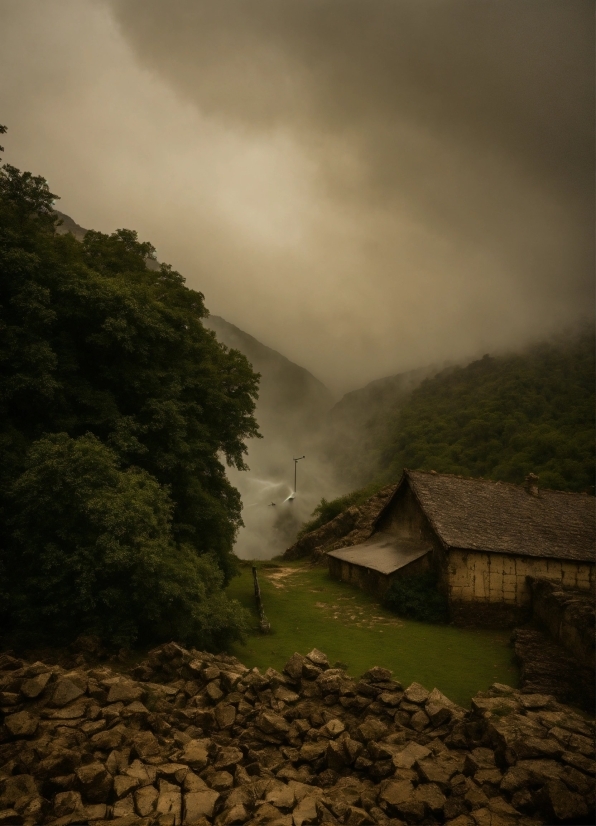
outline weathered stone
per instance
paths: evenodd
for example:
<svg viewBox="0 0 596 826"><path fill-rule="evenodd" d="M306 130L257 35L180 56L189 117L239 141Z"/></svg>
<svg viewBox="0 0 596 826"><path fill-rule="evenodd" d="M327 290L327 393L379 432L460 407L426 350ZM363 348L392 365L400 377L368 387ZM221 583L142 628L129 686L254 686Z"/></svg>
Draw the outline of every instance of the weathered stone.
<svg viewBox="0 0 596 826"><path fill-rule="evenodd" d="M365 721L358 727L358 733L363 741L367 742L371 740L378 740L383 738L388 732L387 726L377 719L373 717L367 717Z"/></svg>
<svg viewBox="0 0 596 826"><path fill-rule="evenodd" d="M238 803L227 810L223 818L223 826L232 826L235 824L243 824L248 820L250 816L244 804Z"/></svg>
<svg viewBox="0 0 596 826"><path fill-rule="evenodd" d="M114 794L118 799L127 795L139 785L139 779L137 778L126 775L117 775L113 781Z"/></svg>
<svg viewBox="0 0 596 826"><path fill-rule="evenodd" d="M210 789L203 789L205 790L194 792L187 792L184 796L184 826L195 826L201 822L201 818L206 817L211 818L216 804L219 799L219 793Z"/></svg>
<svg viewBox="0 0 596 826"><path fill-rule="evenodd" d="M54 817L62 817L73 813L78 810L82 810L83 805L80 793L72 791L57 793L54 799L53 811Z"/></svg>
<svg viewBox="0 0 596 826"><path fill-rule="evenodd" d="M205 691L208 696L214 703L218 703L224 696L224 694L216 681L208 683L206 687Z"/></svg>
<svg viewBox="0 0 596 826"><path fill-rule="evenodd" d="M416 682L414 682L404 690L404 696L407 701L417 704L423 704L427 702L431 693L420 684Z"/></svg>
<svg viewBox="0 0 596 826"><path fill-rule="evenodd" d="M185 744L181 757L182 762L187 763L191 768L199 771L203 769L209 762L208 748L209 740L198 740L194 739Z"/></svg>
<svg viewBox="0 0 596 826"><path fill-rule="evenodd" d="M256 724L259 729L265 733L278 736L283 736L287 734L290 727L287 721L279 715L272 712L264 712L257 717Z"/></svg>
<svg viewBox="0 0 596 826"><path fill-rule="evenodd" d="M142 699L145 693L143 688L133 681L122 679L110 686L107 699L108 703L120 702L127 703Z"/></svg>
<svg viewBox="0 0 596 826"><path fill-rule="evenodd" d="M362 675L362 679L373 683L386 682L391 680L392 676L392 672L388 669L376 666L367 671Z"/></svg>
<svg viewBox="0 0 596 826"><path fill-rule="evenodd" d="M428 727L430 723L429 717L427 715L423 710L419 710L413 714L410 720L410 724L413 729L419 732Z"/></svg>
<svg viewBox="0 0 596 826"><path fill-rule="evenodd" d="M413 799L423 804L425 808L426 813L435 817L440 817L443 813L444 806L447 799L437 784L431 783L422 784L417 787L413 795Z"/></svg>
<svg viewBox="0 0 596 826"><path fill-rule="evenodd" d="M329 662L327 656L322 652L314 647L305 657L320 668L325 669L329 669Z"/></svg>
<svg viewBox="0 0 596 826"><path fill-rule="evenodd" d="M124 739L124 731L118 726L105 731L101 731L93 735L90 739L90 741L94 749L105 751L110 751L119 749Z"/></svg>
<svg viewBox="0 0 596 826"><path fill-rule="evenodd" d="M86 801L93 803L107 803L112 786L112 778L103 765L99 762L95 762L78 768L75 773L79 784L79 787Z"/></svg>
<svg viewBox="0 0 596 826"><path fill-rule="evenodd" d="M303 824L312 824L317 822L318 817L316 803L316 797L312 796L305 796L293 810L293 820L294 826L303 826Z"/></svg>
<svg viewBox="0 0 596 826"><path fill-rule="evenodd" d="M71 679L62 677L57 680L51 700L51 704L57 707L62 707L82 696L85 692L85 689Z"/></svg>
<svg viewBox="0 0 596 826"><path fill-rule="evenodd" d="M233 747L226 747L219 750L213 767L217 770L233 770L237 764L243 760L243 754L240 749Z"/></svg>
<svg viewBox="0 0 596 826"><path fill-rule="evenodd" d="M160 753L160 748L157 739L153 733L149 731L144 731L135 733L132 748L137 757L142 761L146 762L152 758L157 757Z"/></svg>
<svg viewBox="0 0 596 826"><path fill-rule="evenodd" d="M35 699L43 692L51 678L53 672L47 671L36 676L26 680L21 684L20 689L21 693L28 699Z"/></svg>
<svg viewBox="0 0 596 826"><path fill-rule="evenodd" d="M303 745L299 751L299 756L301 760L308 762L313 762L323 756L327 750L328 744L326 740L316 742L308 742Z"/></svg>
<svg viewBox="0 0 596 826"><path fill-rule="evenodd" d="M294 806L296 801L294 789L289 786L284 784L280 784L275 786L266 793L265 797L265 801L279 809L292 809Z"/></svg>
<svg viewBox="0 0 596 826"><path fill-rule="evenodd" d="M134 793L135 808L138 815L142 817L148 817L153 813L157 805L158 793L157 789L151 785L136 789Z"/></svg>
<svg viewBox="0 0 596 826"><path fill-rule="evenodd" d="M280 701L290 705L296 703L300 698L300 696L294 692L283 686L280 686L275 689L274 696L276 699Z"/></svg>
<svg viewBox="0 0 596 826"><path fill-rule="evenodd" d="M396 768L407 769L411 769L417 761L426 759L431 753L429 749L411 741L407 746L394 755L393 762Z"/></svg>
<svg viewBox="0 0 596 826"><path fill-rule="evenodd" d="M38 726L38 720L26 711L22 711L6 716L4 722L6 729L11 736L15 738L27 738L31 737L36 733Z"/></svg>
<svg viewBox="0 0 596 826"><path fill-rule="evenodd" d="M305 657L296 652L287 662L284 667L284 671L294 680L299 680L302 675L302 668L305 658Z"/></svg>
<svg viewBox="0 0 596 826"><path fill-rule="evenodd" d="M133 818L135 813L134 795L132 793L118 800L114 803L113 810L113 817L116 819Z"/></svg>
<svg viewBox="0 0 596 826"><path fill-rule="evenodd" d="M215 718L220 729L230 728L234 724L236 716L236 710L233 705L221 703L214 709Z"/></svg>
<svg viewBox="0 0 596 826"><path fill-rule="evenodd" d="M210 785L212 789L220 793L227 791L233 787L234 781L233 775L226 771L218 771L210 778Z"/></svg>
<svg viewBox="0 0 596 826"><path fill-rule="evenodd" d="M162 815L172 815L174 819L174 826L181 823L182 811L182 801L181 792L179 787L161 778L158 785L159 787L159 793L156 808L156 813Z"/></svg>
<svg viewBox="0 0 596 826"><path fill-rule="evenodd" d="M138 780L138 784L142 787L153 784L156 780L157 770L152 766L143 764L140 760L134 760L130 766L121 772Z"/></svg>
<svg viewBox="0 0 596 826"><path fill-rule="evenodd" d="M38 789L34 777L26 774L20 774L22 775L10 776L5 779L3 784L4 786L1 798L1 802L4 806L12 808L22 799L30 799L38 796Z"/></svg>

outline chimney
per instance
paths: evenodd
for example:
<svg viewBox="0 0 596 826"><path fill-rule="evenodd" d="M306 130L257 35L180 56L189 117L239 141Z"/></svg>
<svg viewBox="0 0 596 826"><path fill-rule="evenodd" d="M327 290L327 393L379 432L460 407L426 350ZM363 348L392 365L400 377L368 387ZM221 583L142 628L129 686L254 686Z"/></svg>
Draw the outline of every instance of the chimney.
<svg viewBox="0 0 596 826"><path fill-rule="evenodd" d="M539 489L538 485L539 477L533 473L529 473L525 478L525 485L524 485L526 492L533 496L539 496Z"/></svg>

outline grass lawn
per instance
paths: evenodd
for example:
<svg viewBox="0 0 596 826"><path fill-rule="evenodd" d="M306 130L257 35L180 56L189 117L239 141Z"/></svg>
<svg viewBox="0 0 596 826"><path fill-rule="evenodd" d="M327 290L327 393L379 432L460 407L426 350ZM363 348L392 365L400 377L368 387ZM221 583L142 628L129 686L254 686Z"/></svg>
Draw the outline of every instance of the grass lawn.
<svg viewBox="0 0 596 826"><path fill-rule="evenodd" d="M305 654L315 647L326 653L332 665L341 662L351 676L357 677L374 665L388 667L405 686L416 680L430 689L436 686L452 700L467 707L473 695L496 681L517 686L518 675L508 643L510 631L472 630L423 623L402 619L384 609L369 595L344 583L331 579L325 568L285 562L256 562L265 612L272 626L272 634L264 635L258 631L251 566L244 564L241 575L232 580L227 592L249 609L255 620L255 629L244 645L235 645L231 652L249 667L258 666L262 671L271 666L279 670L295 651Z"/></svg>

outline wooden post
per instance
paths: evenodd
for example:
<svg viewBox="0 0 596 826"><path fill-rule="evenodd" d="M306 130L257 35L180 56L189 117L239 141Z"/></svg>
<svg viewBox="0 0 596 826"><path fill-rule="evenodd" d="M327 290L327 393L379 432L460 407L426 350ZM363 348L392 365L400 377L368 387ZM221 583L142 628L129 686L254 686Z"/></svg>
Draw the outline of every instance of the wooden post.
<svg viewBox="0 0 596 826"><path fill-rule="evenodd" d="M271 629L270 624L264 612L258 580L257 573L257 568L253 565L252 567L255 598L259 615L259 622L261 633L269 633Z"/></svg>

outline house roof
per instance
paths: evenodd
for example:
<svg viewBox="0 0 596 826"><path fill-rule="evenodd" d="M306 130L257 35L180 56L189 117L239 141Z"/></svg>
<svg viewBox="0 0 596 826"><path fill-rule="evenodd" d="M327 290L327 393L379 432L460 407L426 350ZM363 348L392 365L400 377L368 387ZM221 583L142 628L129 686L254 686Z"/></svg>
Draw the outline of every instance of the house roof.
<svg viewBox="0 0 596 826"><path fill-rule="evenodd" d="M399 539L394 536L381 532L377 532L368 540L364 543L327 552L327 555L349 563L377 571L383 574L390 574L423 556L431 550L431 546L405 539Z"/></svg>
<svg viewBox="0 0 596 826"><path fill-rule="evenodd" d="M528 492L523 486L428 472L406 470L398 487L377 520L391 508L404 484L409 485L436 534L446 547L547 558L595 562L595 499L591 496L540 489L537 496Z"/></svg>

